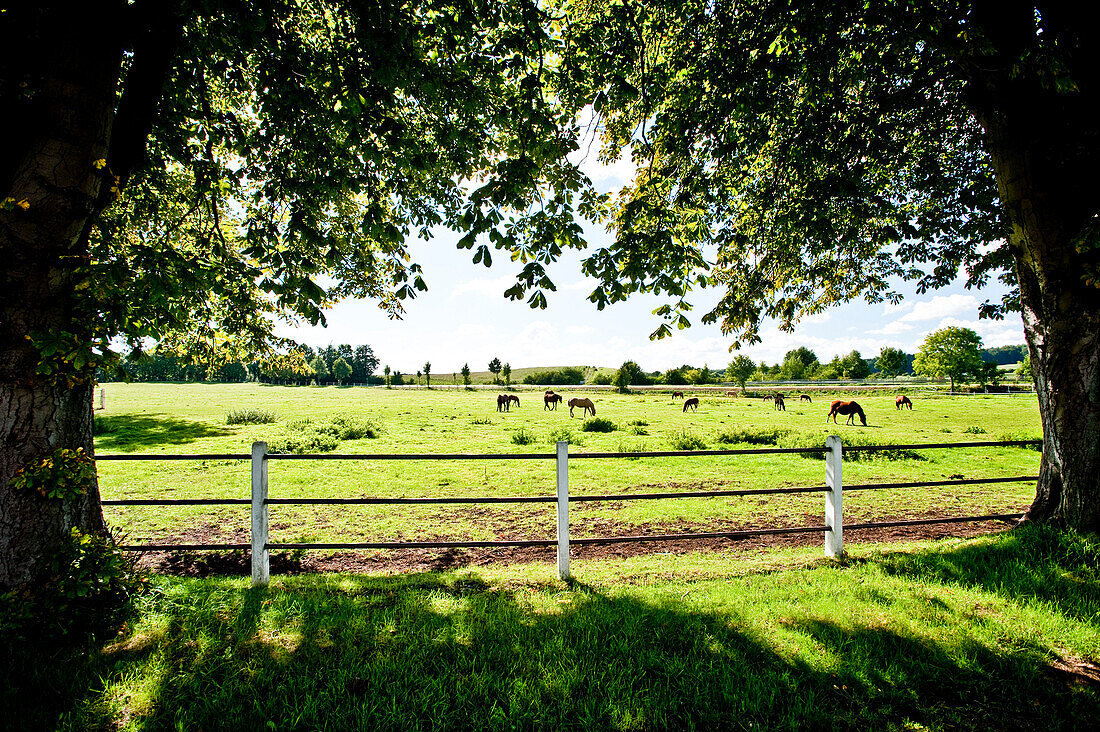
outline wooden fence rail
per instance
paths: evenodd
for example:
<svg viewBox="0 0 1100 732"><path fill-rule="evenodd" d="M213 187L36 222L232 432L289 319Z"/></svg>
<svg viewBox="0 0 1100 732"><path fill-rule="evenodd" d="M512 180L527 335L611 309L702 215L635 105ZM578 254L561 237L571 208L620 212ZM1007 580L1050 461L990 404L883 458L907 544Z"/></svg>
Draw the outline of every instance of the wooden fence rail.
<svg viewBox="0 0 1100 732"><path fill-rule="evenodd" d="M306 455L270 454L266 442L254 442L251 454L160 455L114 454L96 456L99 461L150 460L249 460L251 465L251 498L236 499L103 499L103 505L251 505L251 541L247 544L149 544L120 546L126 551L177 551L250 549L253 584L262 585L270 580L270 550L320 549L324 550L442 548L536 547L557 546L558 575L564 580L570 579L569 546L578 545L713 538L746 538L752 536L823 532L825 554L835 557L843 553L843 530L1020 518L1021 514L998 514L915 520L845 524L843 518L843 491L1037 481L1034 476L844 485L842 480L843 452L858 452L1005 446L1024 447L1041 445L1040 441L993 441L844 447L839 436L829 434L823 447L803 448L760 448L727 450L591 453L568 454L568 442L558 441L555 453L487 454L408 454ZM269 541L269 505L352 505L479 504L484 503L555 503L557 515L557 538L538 540L312 543L273 543ZM554 460L556 469L556 496L430 497L394 498L273 498L269 496L268 464L273 460ZM823 485L779 488L569 496L567 467L570 459L725 456L798 453L825 453L825 480ZM571 538L569 534L569 506L570 502L648 500L812 493L824 493L824 520L821 525L718 532L607 537Z"/></svg>

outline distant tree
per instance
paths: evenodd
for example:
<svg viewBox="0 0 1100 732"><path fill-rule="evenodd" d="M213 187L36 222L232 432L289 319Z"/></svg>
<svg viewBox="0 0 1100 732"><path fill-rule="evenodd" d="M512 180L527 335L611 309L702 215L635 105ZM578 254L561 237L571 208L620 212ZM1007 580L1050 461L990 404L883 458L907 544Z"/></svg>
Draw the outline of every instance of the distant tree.
<svg viewBox="0 0 1100 732"><path fill-rule="evenodd" d="M684 367L668 369L664 374L664 383L670 385L686 385L690 383L686 376Z"/></svg>
<svg viewBox="0 0 1100 732"><path fill-rule="evenodd" d="M511 368L509 363L504 363L501 369L504 378L506 386L510 386L510 382Z"/></svg>
<svg viewBox="0 0 1100 732"><path fill-rule="evenodd" d="M343 384L352 375L353 371L352 367L344 357L339 357L332 363L332 375L339 384Z"/></svg>
<svg viewBox="0 0 1100 732"><path fill-rule="evenodd" d="M814 352L804 347L800 347L786 353L780 372L781 379L798 380L808 377L819 364L818 358Z"/></svg>
<svg viewBox="0 0 1100 732"><path fill-rule="evenodd" d="M416 373L417 385L419 386L421 383L422 372L419 369Z"/></svg>
<svg viewBox="0 0 1100 732"><path fill-rule="evenodd" d="M737 355L729 364L726 369L726 378L739 386L743 393L747 391L747 382L757 368L752 359L744 355Z"/></svg>
<svg viewBox="0 0 1100 732"><path fill-rule="evenodd" d="M319 383L331 374L329 368L322 355L317 355L308 363L313 372L314 377L318 380Z"/></svg>
<svg viewBox="0 0 1100 732"><path fill-rule="evenodd" d="M1017 366L1016 373L1017 378L1022 381L1034 381L1034 376L1031 364L1030 353L1025 351L1023 359Z"/></svg>
<svg viewBox="0 0 1100 732"><path fill-rule="evenodd" d="M488 369L493 375L493 383L499 383L499 375L502 369L502 364L498 358L494 357L488 365Z"/></svg>
<svg viewBox="0 0 1100 732"><path fill-rule="evenodd" d="M629 387L633 384L640 384L644 378L644 373L637 363L633 361L625 361L616 372L612 382L618 389L620 393L629 393Z"/></svg>
<svg viewBox="0 0 1100 732"><path fill-rule="evenodd" d="M401 372L395 369L392 376L392 386L402 386L405 384L403 376Z"/></svg>
<svg viewBox="0 0 1100 732"><path fill-rule="evenodd" d="M365 383L369 382L375 370L378 368L379 362L372 349L368 344L355 347L352 358L346 360L353 366L353 379L358 382Z"/></svg>
<svg viewBox="0 0 1100 732"><path fill-rule="evenodd" d="M998 386L1002 376L999 366L996 362L983 360L981 364L973 373L974 379L988 392L988 385Z"/></svg>
<svg viewBox="0 0 1100 732"><path fill-rule="evenodd" d="M470 388L471 381L470 376L471 372L468 363L464 363L461 372L463 378L464 388Z"/></svg>
<svg viewBox="0 0 1100 732"><path fill-rule="evenodd" d="M956 380L961 380L967 375L974 375L982 365L981 351L982 347L981 338L971 329L956 327L948 327L932 333L925 339L914 359L914 371L919 374L935 378L949 377L952 392Z"/></svg>
<svg viewBox="0 0 1100 732"><path fill-rule="evenodd" d="M855 350L844 356L839 356L834 359L836 370L841 378L850 379L862 379L869 375L870 371L865 361L859 351Z"/></svg>
<svg viewBox="0 0 1100 732"><path fill-rule="evenodd" d="M875 361L876 368L882 373L890 377L896 377L905 370L907 360L906 355L902 350L890 347L882 347L879 355Z"/></svg>
<svg viewBox="0 0 1100 732"><path fill-rule="evenodd" d="M423 369L425 376L427 384L426 384L430 389L430 381L431 363L427 361L424 365Z"/></svg>
<svg viewBox="0 0 1100 732"><path fill-rule="evenodd" d="M694 383L701 384L707 384L712 382L713 380L712 374L708 366L705 363L704 366L699 372L699 380Z"/></svg>
<svg viewBox="0 0 1100 732"><path fill-rule="evenodd" d="M386 388L391 388L391 368L388 364L384 368L385 380L386 384Z"/></svg>

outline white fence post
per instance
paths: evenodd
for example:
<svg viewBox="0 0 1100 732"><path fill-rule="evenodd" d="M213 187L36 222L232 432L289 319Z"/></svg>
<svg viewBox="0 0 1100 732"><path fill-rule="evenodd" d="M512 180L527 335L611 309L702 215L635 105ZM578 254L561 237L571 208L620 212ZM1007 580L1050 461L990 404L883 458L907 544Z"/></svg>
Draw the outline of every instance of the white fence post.
<svg viewBox="0 0 1100 732"><path fill-rule="evenodd" d="M843 495L842 472L842 441L838 435L829 435L826 439L826 478L825 509L825 525L828 527L824 536L825 553L829 556L839 556L843 554Z"/></svg>
<svg viewBox="0 0 1100 732"><path fill-rule="evenodd" d="M253 443L252 449L251 494L251 561L253 586L266 585L269 581L270 574L269 551L267 547L269 530L267 498L268 494L268 465L267 460L268 446L266 442L259 441Z"/></svg>
<svg viewBox="0 0 1100 732"><path fill-rule="evenodd" d="M566 581L570 579L569 534L569 520L568 515L569 507L568 484L568 441L558 441L556 450L557 500L557 563L560 580Z"/></svg>
<svg viewBox="0 0 1100 732"><path fill-rule="evenodd" d="M105 390L101 385L99 392L99 409L104 411L105 407Z"/></svg>

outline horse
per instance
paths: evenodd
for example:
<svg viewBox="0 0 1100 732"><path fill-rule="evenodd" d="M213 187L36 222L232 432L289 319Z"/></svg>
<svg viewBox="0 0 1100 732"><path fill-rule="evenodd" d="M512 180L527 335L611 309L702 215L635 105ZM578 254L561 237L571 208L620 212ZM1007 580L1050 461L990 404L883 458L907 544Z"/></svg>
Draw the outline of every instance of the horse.
<svg viewBox="0 0 1100 732"><path fill-rule="evenodd" d="M809 396L811 395L804 394L800 395L800 402L804 401L812 403L812 398Z"/></svg>
<svg viewBox="0 0 1100 732"><path fill-rule="evenodd" d="M563 397L551 391L544 394L544 410L549 410L553 409L556 410L557 406L563 401Z"/></svg>
<svg viewBox="0 0 1100 732"><path fill-rule="evenodd" d="M896 409L900 409L904 406L907 406L910 411L914 408L911 401L907 396L900 395L896 397L895 402Z"/></svg>
<svg viewBox="0 0 1100 732"><path fill-rule="evenodd" d="M770 401L774 399L775 395L770 393L768 394L767 394L763 397L763 401Z"/></svg>
<svg viewBox="0 0 1100 732"><path fill-rule="evenodd" d="M831 403L830 410L827 416L827 422L830 416L836 424L836 414L848 415L846 424L854 424L854 417L858 415L861 421L863 426L867 426L867 422L865 414L861 406L856 401L846 401L838 400Z"/></svg>
<svg viewBox="0 0 1100 732"><path fill-rule="evenodd" d="M682 391L673 391L672 394L672 398L674 399L678 397L682 399L684 398L684 392Z"/></svg>
<svg viewBox="0 0 1100 732"><path fill-rule="evenodd" d="M509 403L513 402L517 407L521 404L518 396L510 394L505 395Z"/></svg>
<svg viewBox="0 0 1100 732"><path fill-rule="evenodd" d="M699 398L695 397L685 399L683 410L683 412L687 412L689 407L694 411L697 411L699 403Z"/></svg>
<svg viewBox="0 0 1100 732"><path fill-rule="evenodd" d="M783 395L777 393L774 398L774 409L778 411L785 411L785 401Z"/></svg>
<svg viewBox="0 0 1100 732"><path fill-rule="evenodd" d="M730 397L734 397L738 395L736 391L726 391L726 396Z"/></svg>
<svg viewBox="0 0 1100 732"><path fill-rule="evenodd" d="M509 411L510 401L509 395L499 394L497 398L497 406L498 412Z"/></svg>
<svg viewBox="0 0 1100 732"><path fill-rule="evenodd" d="M582 408L582 417L586 415L590 410L592 416L596 416L596 410L593 402L587 398L572 398L567 403L570 410L570 416L574 417L574 408L578 407Z"/></svg>

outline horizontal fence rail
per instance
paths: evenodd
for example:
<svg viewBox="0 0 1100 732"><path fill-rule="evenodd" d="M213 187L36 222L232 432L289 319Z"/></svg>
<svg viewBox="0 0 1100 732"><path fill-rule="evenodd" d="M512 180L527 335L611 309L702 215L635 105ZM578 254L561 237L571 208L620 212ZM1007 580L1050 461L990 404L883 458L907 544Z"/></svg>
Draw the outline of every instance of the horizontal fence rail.
<svg viewBox="0 0 1100 732"><path fill-rule="evenodd" d="M270 550L432 549L525 547L534 548L557 546L559 577L569 579L569 546L578 545L718 539L742 539L757 536L824 533L826 554L833 556L843 553L843 531L936 524L1019 519L1022 513L844 524L843 517L843 491L1005 483L1037 480L1037 476L1024 476L844 485L842 479L843 452L1041 446L1042 442L1025 440L891 445L858 445L843 447L838 436L830 435L822 447L638 452L568 453L568 442L558 442L556 453L475 454L461 453L359 454L320 454L298 455L268 453L266 442L254 443L252 453L161 455L135 454L96 455L96 460L173 461L250 460L252 471L252 494L251 498L165 499L103 499L103 505L124 506L250 505L252 522L250 543L121 545L119 549L131 551L251 550L253 584L265 584L270 577ZM268 463L273 460L443 460L555 460L558 492L552 496L274 498L268 496ZM426 505L449 504L529 504L554 503L557 507L558 536L554 539L507 540L283 543L268 541L268 507L274 505ZM573 495L568 492L568 460L573 459L650 458L825 453L826 472L824 485L778 488ZM569 536L568 505L572 502L654 500L819 493L825 495L825 521L821 525L737 530L733 531L575 538Z"/></svg>

